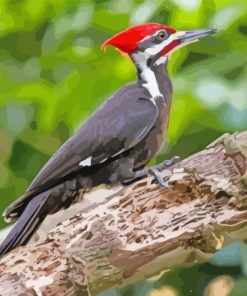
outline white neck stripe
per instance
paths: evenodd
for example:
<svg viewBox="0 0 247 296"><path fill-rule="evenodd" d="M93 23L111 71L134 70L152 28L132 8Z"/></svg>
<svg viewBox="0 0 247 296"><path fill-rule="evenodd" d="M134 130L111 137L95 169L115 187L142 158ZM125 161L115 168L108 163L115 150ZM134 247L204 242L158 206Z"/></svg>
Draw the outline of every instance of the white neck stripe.
<svg viewBox="0 0 247 296"><path fill-rule="evenodd" d="M149 92L152 98L159 97L157 96L162 96L162 94L160 92L158 84L154 73L151 69L150 67L146 66L142 71L141 73L142 79L146 81L143 85Z"/></svg>
<svg viewBox="0 0 247 296"><path fill-rule="evenodd" d="M133 58L134 60L137 64L141 71L140 75L142 80L145 82L141 85L147 89L150 94L152 98L154 98L158 96L162 96L162 94L160 92L158 84L154 73L151 68L147 66L147 61L149 57L148 55L142 52L137 53L133 54Z"/></svg>

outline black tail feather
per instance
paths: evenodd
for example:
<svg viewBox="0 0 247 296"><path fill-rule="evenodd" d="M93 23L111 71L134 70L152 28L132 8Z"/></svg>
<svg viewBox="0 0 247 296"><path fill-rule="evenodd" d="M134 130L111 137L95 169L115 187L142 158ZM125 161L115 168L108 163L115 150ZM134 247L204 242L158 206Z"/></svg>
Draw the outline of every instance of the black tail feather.
<svg viewBox="0 0 247 296"><path fill-rule="evenodd" d="M33 194L30 192L26 192L16 200L10 205L8 207L4 212L3 214L4 220L8 223L15 220L20 217L29 202L33 197Z"/></svg>
<svg viewBox="0 0 247 296"><path fill-rule="evenodd" d="M4 254L16 247L25 245L43 221L49 212L49 207L47 203L49 196L49 191L41 194L32 199L27 206L23 213L9 233L3 242L0 247L0 254Z"/></svg>
<svg viewBox="0 0 247 296"><path fill-rule="evenodd" d="M68 207L71 203L76 202L79 191L79 184L76 179L72 179L65 182L57 186L35 196L31 199L28 193L22 197L15 203L13 203L7 211L5 217L10 218L16 214L20 216L18 220L7 236L3 242L0 246L0 254L4 254L16 247L25 245L29 240L40 225L44 220L48 214L52 214L64 207ZM20 208L25 206L23 205L26 204L25 208L22 213Z"/></svg>

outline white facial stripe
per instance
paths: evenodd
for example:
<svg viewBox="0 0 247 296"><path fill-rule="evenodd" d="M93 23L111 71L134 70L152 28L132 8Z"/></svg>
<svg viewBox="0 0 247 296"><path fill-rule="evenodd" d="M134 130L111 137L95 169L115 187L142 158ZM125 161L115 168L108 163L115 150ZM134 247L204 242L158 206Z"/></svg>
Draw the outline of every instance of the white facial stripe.
<svg viewBox="0 0 247 296"><path fill-rule="evenodd" d="M169 36L170 37L162 42L162 43L155 45L151 48L146 49L144 52L140 52L133 54L133 58L134 60L138 65L141 69L141 73L140 74L143 81L147 83L142 84L148 91L150 94L152 98L154 98L162 95L159 89L159 87L154 73L151 68L147 66L147 60L152 56L157 54L164 49L165 45L166 46L179 37L185 34L185 31L179 31L175 33ZM156 61L156 65L161 65L159 64L165 63L168 58L166 54L165 56L161 57ZM183 44L177 46L176 49L181 46L183 46ZM147 38L151 37L149 36L145 37L142 41Z"/></svg>
<svg viewBox="0 0 247 296"><path fill-rule="evenodd" d="M161 63L162 64L166 62L168 57L164 55L165 56L161 56L155 63L158 67Z"/></svg>
<svg viewBox="0 0 247 296"><path fill-rule="evenodd" d="M79 163L79 166L86 167L87 166L91 166L92 160L92 156L89 156L89 157L85 159Z"/></svg>
<svg viewBox="0 0 247 296"><path fill-rule="evenodd" d="M148 48L144 51L150 56L156 55L157 54L165 47L174 40L171 35L168 39L164 40L162 43L152 46L154 47Z"/></svg>
<svg viewBox="0 0 247 296"><path fill-rule="evenodd" d="M185 31L179 31L175 33L170 35L168 39L164 40L162 43L152 46L154 47L148 48L144 52L150 56L156 55L157 54L161 51L169 44L173 41L177 39L179 37L185 34Z"/></svg>

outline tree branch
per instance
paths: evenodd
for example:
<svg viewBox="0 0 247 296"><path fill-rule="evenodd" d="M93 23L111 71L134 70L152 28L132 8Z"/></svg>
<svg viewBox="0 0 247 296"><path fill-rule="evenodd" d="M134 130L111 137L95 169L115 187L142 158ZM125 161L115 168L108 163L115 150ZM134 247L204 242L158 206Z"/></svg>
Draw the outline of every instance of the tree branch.
<svg viewBox="0 0 247 296"><path fill-rule="evenodd" d="M102 200L97 206L89 206L78 214L66 220L49 232L47 239L14 250L0 259L0 295L93 295L105 289L128 284L134 281L157 274L162 270L181 264L205 260L225 243L235 238L242 239L247 237L246 231L242 231L247 223L247 145L247 132L232 135L226 134L210 145L204 150L192 156L169 169L162 171L161 176L169 178L174 185L174 189L166 189L161 187L150 177L124 188L120 192Z"/></svg>

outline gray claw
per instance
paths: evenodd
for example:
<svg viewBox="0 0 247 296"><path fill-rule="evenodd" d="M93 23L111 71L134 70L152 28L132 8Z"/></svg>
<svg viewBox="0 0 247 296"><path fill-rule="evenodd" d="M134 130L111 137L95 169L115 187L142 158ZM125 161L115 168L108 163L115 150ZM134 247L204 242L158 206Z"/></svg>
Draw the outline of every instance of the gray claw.
<svg viewBox="0 0 247 296"><path fill-rule="evenodd" d="M166 188L173 188L173 184L172 186L171 183L167 180L165 180L158 174L156 169L152 169L152 168L148 170L149 174L155 177L155 178L161 186L162 186Z"/></svg>

